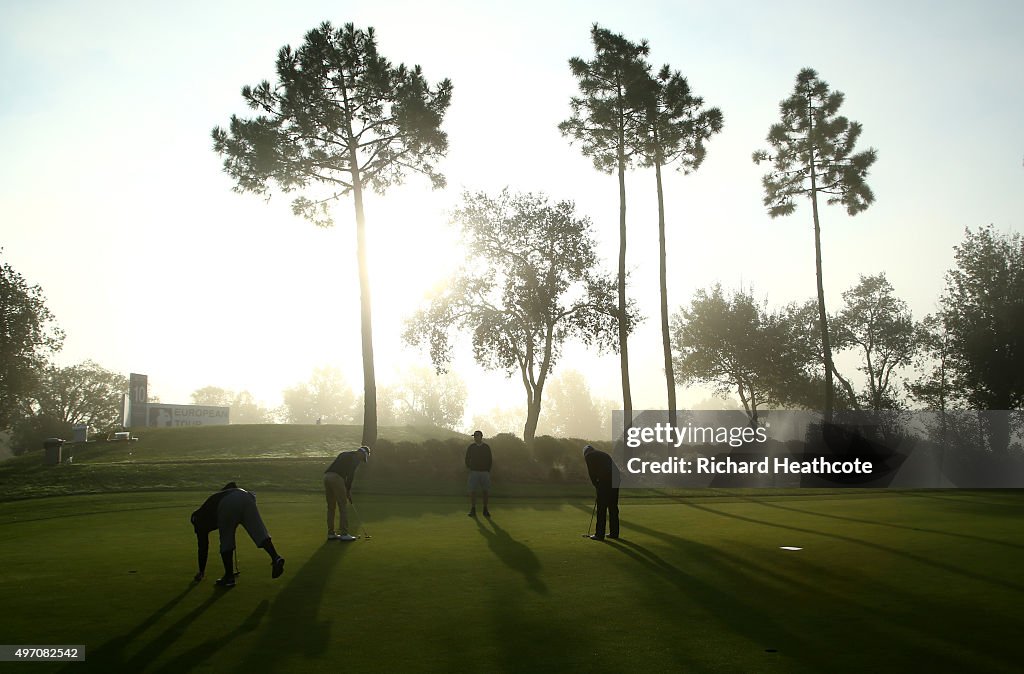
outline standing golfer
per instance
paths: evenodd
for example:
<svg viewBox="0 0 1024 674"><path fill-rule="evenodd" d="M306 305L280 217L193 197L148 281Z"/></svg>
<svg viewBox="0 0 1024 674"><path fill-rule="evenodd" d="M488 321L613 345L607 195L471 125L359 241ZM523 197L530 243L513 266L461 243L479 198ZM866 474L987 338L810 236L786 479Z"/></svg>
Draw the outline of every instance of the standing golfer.
<svg viewBox="0 0 1024 674"><path fill-rule="evenodd" d="M584 447L584 456L590 479L596 490L596 526L595 533L589 538L599 541L604 540L606 520L608 521L608 538L619 539L619 512L618 508L619 486L619 471L611 456L604 452L594 449L590 444Z"/></svg>
<svg viewBox="0 0 1024 674"><path fill-rule="evenodd" d="M272 560L272 577L277 578L283 573L285 560L277 553L257 508L255 495L230 482L219 491L210 496L190 517L197 537L198 547L198 572L194 578L198 583L205 575L209 544L209 532L219 529L220 553L224 568L224 576L216 581L216 585L223 587L234 587L235 575L232 565L232 553L235 549L235 531L240 524L244 527L256 546L265 550Z"/></svg>
<svg viewBox="0 0 1024 674"><path fill-rule="evenodd" d="M488 499L491 484L490 477L490 472L492 465L492 459L491 448L483 440L483 433L478 430L473 433L474 443L468 446L465 457L465 464L469 470L468 485L471 501L471 509L467 516L476 517L476 500L478 491L482 493L483 515L489 518Z"/></svg>
<svg viewBox="0 0 1024 674"><path fill-rule="evenodd" d="M355 450L341 452L327 469L324 474L323 480L327 505L327 540L354 541L355 537L348 533L347 503L352 503L351 490L355 472L359 465L367 462L370 451L369 447L363 446ZM336 507L340 514L340 529L334 529Z"/></svg>

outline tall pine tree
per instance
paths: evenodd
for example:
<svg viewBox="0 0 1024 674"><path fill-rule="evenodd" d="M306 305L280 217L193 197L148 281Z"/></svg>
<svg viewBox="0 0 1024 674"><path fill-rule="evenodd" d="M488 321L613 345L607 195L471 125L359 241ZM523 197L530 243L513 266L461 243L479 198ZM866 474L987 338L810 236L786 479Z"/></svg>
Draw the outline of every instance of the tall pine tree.
<svg viewBox="0 0 1024 674"><path fill-rule="evenodd" d="M626 285L626 245L627 241L625 171L643 151L645 119L643 95L649 76L645 58L650 50L647 43L634 44L623 37L595 24L590 32L596 55L590 62L577 57L570 59L570 68L578 83L581 95L571 98L572 117L559 125L560 131L579 143L583 154L591 158L596 169L605 173L616 172L619 186L619 245L617 291L618 347L619 351L625 425L630 425L632 417L632 402L630 389L627 339L630 331Z"/></svg>
<svg viewBox="0 0 1024 674"><path fill-rule="evenodd" d="M825 195L828 204L842 203L851 217L864 210L874 202L874 196L865 179L878 154L873 148L854 154L854 148L862 130L861 125L837 114L845 95L831 90L813 69L805 68L798 74L792 95L780 103L781 122L771 126L767 139L773 151L760 150L753 153L753 162L771 161L772 170L761 179L765 192L764 203L771 218L792 214L796 209L795 197L805 196L811 200L814 234L818 309L825 377L825 422L831 422L834 405L833 362L824 295L819 210L819 195Z"/></svg>
<svg viewBox="0 0 1024 674"><path fill-rule="evenodd" d="M676 398L668 308L666 230L662 168L673 163L686 174L696 170L702 163L706 154L705 141L723 128L722 112L716 108L703 108L703 99L692 94L686 78L678 71L673 72L668 65L664 65L657 75L649 79L644 97L646 143L643 148L645 166L654 166L658 205L660 312L669 419L669 423L676 426Z"/></svg>
<svg viewBox="0 0 1024 674"><path fill-rule="evenodd" d="M285 45L278 53L276 68L279 81L241 89L244 100L259 115L246 120L233 115L228 129L213 129L214 150L224 156L224 169L236 182L235 191L267 195L273 182L284 192L303 192L293 203L293 211L322 227L334 224L328 206L351 193L355 207L357 259L359 272L361 335L364 381L364 419L362 444L373 445L377 435L376 393L363 192L367 186L381 193L411 172L425 174L436 188L445 186L445 177L436 171L435 162L446 154L448 140L440 125L451 100L452 86L447 78L431 88L419 67L394 66L377 52L376 36L372 28L364 31L349 24L336 30L327 22L306 34L304 42L297 50Z"/></svg>

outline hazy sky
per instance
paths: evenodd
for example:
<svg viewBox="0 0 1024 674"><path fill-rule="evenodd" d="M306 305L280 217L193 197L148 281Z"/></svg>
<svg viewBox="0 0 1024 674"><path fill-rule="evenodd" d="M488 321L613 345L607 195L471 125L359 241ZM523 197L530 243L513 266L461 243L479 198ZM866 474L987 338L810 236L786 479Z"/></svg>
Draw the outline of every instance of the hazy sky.
<svg viewBox="0 0 1024 674"><path fill-rule="evenodd" d="M323 231L291 215L287 199L235 194L211 146L210 129L246 111L239 88L274 77L275 52L324 20L376 27L380 52L395 63L420 64L429 81L452 78L455 95L445 123L451 146L442 168L450 188L432 193L423 177L410 176L405 187L367 200L378 377L384 385L427 356L401 345L402 320L423 303L423 293L457 268L461 255L446 217L463 189L539 191L576 202L578 211L593 220L609 270L617 253L617 185L614 177L598 173L556 130L577 90L566 63L571 56L593 57L588 29L595 22L635 40L648 39L655 68L666 62L687 76L695 93L723 111L725 124L696 175L666 174L670 307L679 308L698 289L720 281L729 289L750 285L773 306L814 295L813 237L809 208L802 203L794 215L771 221L761 203L760 168L751 162L800 69L810 66L847 97L841 113L864 124L859 149L875 147L880 155L868 179L877 203L852 219L838 206L822 210L826 299L832 311L859 275L884 271L918 318L933 310L964 228L992 223L1001 231L1021 231L1024 211L1024 4L1017 2L865 2L850 4L781 2L448 2L6 2L0 4L0 240L5 260L43 291L67 337L57 362L67 365L90 357L111 370L149 374L151 391L170 403L187 403L192 390L208 385L247 390L274 406L282 389L307 379L316 365L340 366L355 390L362 383L352 201L336 204L337 228ZM665 406L657 307L657 224L653 173L636 170L627 176L630 290L648 317L630 341L635 408ZM482 374L464 353L455 364L470 384L470 406L479 411L522 402L521 384L497 374ZM621 402L617 359L571 347L560 366L585 370L596 395ZM704 391L681 391L680 405L699 402Z"/></svg>

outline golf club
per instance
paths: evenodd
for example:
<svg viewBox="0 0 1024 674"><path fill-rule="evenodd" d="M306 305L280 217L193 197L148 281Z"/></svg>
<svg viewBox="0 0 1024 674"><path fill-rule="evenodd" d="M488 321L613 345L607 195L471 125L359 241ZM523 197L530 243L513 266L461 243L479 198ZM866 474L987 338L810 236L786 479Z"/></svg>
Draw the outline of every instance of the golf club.
<svg viewBox="0 0 1024 674"><path fill-rule="evenodd" d="M596 513L597 503L596 497L595 499L594 506L592 512L592 516L590 522L588 526L587 533L581 535L585 538L590 538L591 534L590 532L593 524L594 517Z"/></svg>
<svg viewBox="0 0 1024 674"><path fill-rule="evenodd" d="M240 570L238 565L237 550L237 546L234 551L234 557L235 567L234 576L237 576L236 577L240 575Z"/></svg>
<svg viewBox="0 0 1024 674"><path fill-rule="evenodd" d="M367 532L365 528L365 524L363 519L359 513L353 501L349 503L352 507L353 511L359 520L360 524L363 534L363 538L368 540L372 538Z"/></svg>

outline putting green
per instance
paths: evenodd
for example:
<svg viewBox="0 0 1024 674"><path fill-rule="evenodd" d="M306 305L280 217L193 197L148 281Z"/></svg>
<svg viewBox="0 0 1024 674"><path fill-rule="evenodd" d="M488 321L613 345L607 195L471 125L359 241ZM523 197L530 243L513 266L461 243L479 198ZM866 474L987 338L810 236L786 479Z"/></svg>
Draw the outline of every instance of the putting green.
<svg viewBox="0 0 1024 674"><path fill-rule="evenodd" d="M6 503L0 511L0 596L4 596L3 642L11 644L85 644L87 663L5 665L27 671L394 671L696 671L1019 671L1020 604L1024 598L1024 495L1012 492L924 492L815 496L740 495L710 491L702 497L622 499L623 541L598 543L583 539L592 503L551 499L495 499L492 520L467 518L464 498L371 496L358 501L372 540L326 543L322 498L308 493L259 493L260 510L287 564L283 578L271 580L268 558L239 531L239 584L229 591L213 587L220 560L212 554L206 581L194 585L195 543L187 517L206 494L173 492L48 498Z"/></svg>

